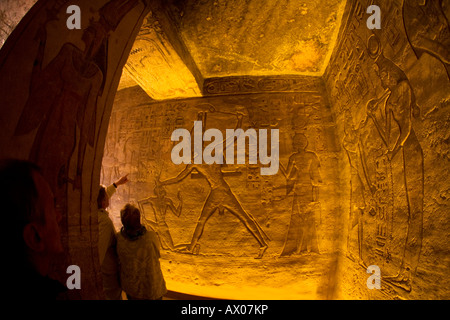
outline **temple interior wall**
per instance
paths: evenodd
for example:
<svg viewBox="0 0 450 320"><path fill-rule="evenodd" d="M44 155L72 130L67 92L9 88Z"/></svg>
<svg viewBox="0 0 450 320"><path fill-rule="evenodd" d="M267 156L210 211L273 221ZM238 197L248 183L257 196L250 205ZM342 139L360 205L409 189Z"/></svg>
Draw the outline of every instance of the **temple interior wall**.
<svg viewBox="0 0 450 320"><path fill-rule="evenodd" d="M121 228L120 209L129 201L140 208L147 226L158 233L163 251L162 258L167 282L180 286L195 283L207 293L214 282L216 291L221 286L247 289L247 294L256 295L258 288L263 287L277 295L306 298L304 288L307 283L309 297L324 297L331 294L322 288L333 274L338 246L341 214L338 161L339 145L335 138L335 126L322 80L310 77L303 80L304 84L291 89L295 92L263 92L247 94L236 93L217 96L158 102L149 99L138 86L121 90L117 93L106 140L102 170L102 183L108 185L124 174L129 174L130 181L113 197L110 209L117 231ZM191 131L195 120L202 120L204 129L217 128L226 136L225 130L237 128L239 114L243 117L239 127L246 131L252 129L279 129L279 155L280 169L275 175L261 175L261 164L236 164L227 164L220 169L223 180L221 187L229 188L220 199L211 199L214 192L208 182L208 177L194 170L184 179L172 185L160 186L160 182L177 175L186 168L186 164L175 165L171 159L171 151L178 142L171 142L171 134L176 129L183 128ZM213 213L206 221L193 254L182 250L194 241L194 231L208 206ZM294 262L302 269L310 269L309 273L294 277L289 270ZM261 260L254 259L262 246L258 239L261 235L268 247ZM299 172L290 176L285 173L291 161ZM259 231L253 231L246 221L248 216L255 221ZM255 267L253 274L245 274L241 268ZM283 90L279 84L270 90ZM259 80L269 82L266 77ZM285 85L286 78L279 83ZM211 166L203 163L203 168Z"/></svg>
<svg viewBox="0 0 450 320"><path fill-rule="evenodd" d="M381 11L385 13L379 30L370 30L366 27L364 9L370 4L366 1L357 1L349 10L348 18L343 24L336 47L324 77L342 151L341 155L343 190L341 201L346 202L345 254L353 259L341 259L344 269L355 271L342 273L341 290L342 297L361 298L392 298L405 299L436 298L445 294L448 278L445 274L449 266L447 241L449 221L448 201L449 183L447 178L449 167L448 145L449 129L449 85L448 61L437 48L448 45L448 7L430 1L425 7L414 6L407 1L391 1L380 4ZM382 275L382 289L368 291L365 284L366 275L362 273L368 265L379 265ZM424 38L432 40L432 44L424 45Z"/></svg>
<svg viewBox="0 0 450 320"><path fill-rule="evenodd" d="M97 245L98 238L97 197L105 138L113 101L127 57L144 18L149 12L148 2L131 3L120 12L105 9L113 3L106 1L96 1L94 5L88 1L79 1L80 6L90 6L91 12L82 16L82 24L86 28L78 30L69 30L66 26L66 16L67 1L37 1L18 24L0 50L0 90L1 94L0 125L2 129L0 140L0 158L12 158L32 161L39 166L55 197L55 204L63 216L60 226L63 246L66 254L53 259L51 276L65 284L67 277L66 270L69 265L78 265L82 271L81 284L83 290L72 290L67 293L68 299L104 299L102 288ZM94 38L86 35L98 28L99 11L109 24L103 26L107 32L103 37ZM14 20L14 15L9 14L4 18ZM33 3L27 1L27 9Z"/></svg>
<svg viewBox="0 0 450 320"><path fill-rule="evenodd" d="M449 221L449 143L450 121L449 23L450 7L446 1L384 1L379 4L382 13L381 30L369 30L366 25L368 0L354 0L347 3L335 47L323 76L277 75L247 75L204 78L176 29L181 26L196 27L181 17L183 6L172 12L181 20L174 24L169 14L147 19L150 10L160 12L163 1L128 1L125 10L111 10L117 1L79 1L80 7L90 7L89 14L82 14L82 30L67 30L66 23L68 1L38 1L15 26L34 1L15 2L21 9L10 13L1 9L0 94L0 157L26 159L38 163L55 194L57 206L63 211L62 236L67 255L63 261L54 261L54 276L65 282L67 265L76 264L82 269L82 290L69 292L68 299L103 299L97 248L98 230L96 197L99 183L110 184L123 174L129 174L129 183L119 188L112 201L110 210L116 229L120 230L120 210L127 201L140 207L145 225L158 232L162 249L161 264L170 290L205 296L250 299L449 299ZM233 164L219 167L176 165L171 161L171 133L177 129L191 130L195 120L201 120L205 129L217 128L221 133L239 126L246 130L279 129L279 170L276 175L261 176L261 165ZM170 70L194 73L190 83L202 97L156 101L137 85L128 72L141 63L152 64L144 50L132 50L136 37L159 54L158 67L163 66L168 55L181 55ZM367 289L368 269L371 264L381 269L381 290ZM160 184L187 169L192 169L184 179L167 185ZM298 47L296 53L283 52L288 67L292 57L300 61ZM248 37L256 43L266 35L256 33ZM100 33L99 27L109 30L103 37L85 36ZM125 88L119 88L120 79L128 76ZM131 51L135 55L131 65L126 63ZM207 71L213 73L215 66L210 64ZM150 46L159 38L163 44ZM339 20L331 15L333 26ZM235 34L246 34L240 28ZM162 88L172 95L174 90Z"/></svg>

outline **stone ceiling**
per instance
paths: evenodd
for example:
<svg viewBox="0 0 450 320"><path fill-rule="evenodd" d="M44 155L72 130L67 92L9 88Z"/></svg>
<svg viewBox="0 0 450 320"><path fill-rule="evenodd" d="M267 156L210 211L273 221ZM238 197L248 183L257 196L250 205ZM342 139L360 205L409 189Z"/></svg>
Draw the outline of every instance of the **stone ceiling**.
<svg viewBox="0 0 450 320"><path fill-rule="evenodd" d="M346 0L152 0L153 8L152 13L147 17L135 42L121 79L119 89L139 84L152 99L161 100L202 96L205 83L209 80L222 77L304 75L321 76L326 67L335 43L345 5ZM4 41L26 11L34 4L37 0L0 0L0 45Z"/></svg>
<svg viewBox="0 0 450 320"><path fill-rule="evenodd" d="M125 68L119 89L139 84L154 100L161 100L201 96L204 81L210 78L237 76L302 75L321 76L325 70L335 43L345 5L345 0L202 0L167 0L161 2L146 19L136 40Z"/></svg>

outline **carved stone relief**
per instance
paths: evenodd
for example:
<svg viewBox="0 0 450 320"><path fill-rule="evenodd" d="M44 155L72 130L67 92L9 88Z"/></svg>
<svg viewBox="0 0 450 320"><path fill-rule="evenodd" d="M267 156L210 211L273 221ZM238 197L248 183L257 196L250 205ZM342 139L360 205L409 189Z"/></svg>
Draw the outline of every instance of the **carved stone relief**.
<svg viewBox="0 0 450 320"><path fill-rule="evenodd" d="M96 213L92 189L98 189L101 158L98 151L102 149L112 102L123 65L123 54L127 55L130 48L129 39L148 11L148 3L140 0L114 1L97 1L94 7L90 2L90 11L86 9L81 30L71 31L66 27L66 16L67 0L38 1L21 21L3 46L0 55L0 79L2 95L2 120L1 157L10 157L31 160L41 167L43 175L49 183L55 197L55 204L62 214L62 240L67 254L58 261L53 261L55 277L65 282L65 271L70 264L78 264L83 272L82 283L83 290L72 293L87 299L102 296L101 290L97 290L99 270L95 263L97 228L97 221L90 217ZM82 0L78 5L87 9L88 3Z"/></svg>
<svg viewBox="0 0 450 320"><path fill-rule="evenodd" d="M81 32L68 33L61 17L68 0L38 1L0 52L1 128L0 155L29 159L40 165L55 194L57 206L64 212L63 233L70 260L83 270L82 298L98 297L98 266L92 263L95 254L96 226L92 217L98 183L108 184L127 172L131 181L118 190L111 204L111 215L117 228L121 225L118 213L125 203L131 202L139 206L146 226L157 232L163 250L161 260L167 280L218 288L227 282L239 288L240 280L232 275L236 268L250 272L244 276L247 286L257 286L263 277L271 290L282 285L295 290L295 297L330 297L320 291L338 283L344 298L404 299L449 297L448 239L450 186L448 180L450 104L449 41L448 3L437 0L416 1L397 0L380 3L383 14L381 30L367 30L365 9L374 1L356 0L349 3L348 15L323 78L307 76L238 76L204 79L202 99L196 82L173 48L156 18L148 14L148 0L81 2L92 7ZM280 129L280 167L274 176L260 175L261 164L173 164L171 134L176 129L193 130L193 121L201 121L203 129L216 128L223 133L231 128ZM255 71L289 65L299 71L297 50L301 43L297 43L293 54L277 55L282 59L259 66ZM366 268L375 264L382 269L382 289L368 292ZM126 71L152 98L135 86L117 92L113 111L111 106L123 65ZM222 60L208 66L208 75L226 74ZM183 98L177 100L155 101L158 97ZM209 28L202 30L203 42L211 41L206 35ZM298 290L304 286L312 290L307 295ZM179 28L189 21L178 17ZM345 257L337 264L340 248ZM310 65L307 69L317 71L319 66ZM332 272L338 267L342 269L333 277ZM259 43L267 41L258 33ZM337 20L331 16L333 29ZM237 63L228 65L230 71Z"/></svg>
<svg viewBox="0 0 450 320"><path fill-rule="evenodd" d="M162 259L182 259L187 256L197 259L214 259L214 266L225 258L230 267L242 266L243 261L269 261L283 268L296 259L304 258L313 261L320 259L332 263L331 254L338 243L332 225L337 218L335 195L328 192L335 186L337 173L334 162L336 152L334 126L321 86L315 86L310 92L253 94L221 96L198 99L180 100L176 102L152 102L133 107L126 103L117 102L111 120L108 137L115 151L107 151L115 154L132 149L136 152L133 157L129 156L117 167L110 167L110 162L103 162L103 172L116 173L102 176L102 182L107 184L122 174L129 173L130 193L118 189L118 197L112 198L111 211L114 216L127 201L137 202L145 216L144 223L158 233L162 248L171 255L162 254ZM170 133L176 128L184 128L193 133L193 121L202 121L203 131L214 127L225 133L225 129L280 129L280 170L273 176L260 175L261 164L231 164L189 164L173 165L170 154L175 142L170 141ZM180 281L180 275L174 272L166 276L173 281ZM146 152L147 148L157 151L152 156ZM229 274L222 281L232 281ZM116 216L116 227L120 227L120 221ZM320 172L319 168L328 168L325 173ZM129 97L136 96L130 88ZM131 141L137 144L127 149ZM117 95L127 94L125 90ZM204 141L204 148L210 143ZM320 197L319 192L328 195ZM225 140L225 144L235 143Z"/></svg>
<svg viewBox="0 0 450 320"><path fill-rule="evenodd" d="M280 92L317 91L317 89L321 84L320 78L315 77L299 76L287 77L289 76L275 77L260 77L254 76L252 77L235 77L213 78L205 79L204 86L204 93L208 95L225 94L253 93L264 92Z"/></svg>
<svg viewBox="0 0 450 320"><path fill-rule="evenodd" d="M424 5L411 1L393 1L381 5L385 13L381 31L369 31L361 22L360 7L365 8L367 1L358 1L351 8L347 23L331 61L325 77L344 153L342 158L346 166L345 178L348 190L348 207L346 255L356 268L377 265L382 269L382 290L367 295L377 298L410 298L418 294L413 290L423 284L417 275L422 263L422 271L428 263L423 256L424 233L427 221L434 213L424 209L431 206L426 204L426 159L423 145L428 143L421 138L424 120L430 123L431 118L423 115L431 103L424 91L417 85L429 81L423 77L431 73L420 73L416 58L425 59L419 55L426 52L443 63L448 72L443 48L448 47L442 35L448 32L448 24L439 1L423 1ZM449 82L441 82L433 94L439 95L443 101L448 98ZM344 287L356 286L349 280L343 280ZM404 26L395 22L403 18ZM434 22L425 24L428 18ZM407 43L411 45L412 50L408 50ZM442 181L439 188L445 188ZM364 276L360 285L364 286ZM436 169L429 168L431 173Z"/></svg>

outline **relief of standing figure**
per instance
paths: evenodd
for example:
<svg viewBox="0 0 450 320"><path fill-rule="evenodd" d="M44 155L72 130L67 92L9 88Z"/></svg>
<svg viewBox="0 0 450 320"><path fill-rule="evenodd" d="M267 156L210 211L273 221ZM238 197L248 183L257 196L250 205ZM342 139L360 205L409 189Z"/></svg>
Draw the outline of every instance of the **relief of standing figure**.
<svg viewBox="0 0 450 320"><path fill-rule="evenodd" d="M318 185L322 183L321 175L319 171L320 165L319 159L315 153L306 149L308 144L307 137L301 133L295 133L293 140L293 145L296 152L290 156L287 169L280 164L281 169L288 181L288 193L293 190L294 195L290 225L287 233L285 242L281 256L309 251L319 253L317 238L315 215L316 208L319 204L319 194Z"/></svg>
<svg viewBox="0 0 450 320"><path fill-rule="evenodd" d="M168 210L171 210L173 214L177 217L181 216L182 208L182 198L180 192L178 192L177 197L179 201L179 205L175 206L172 200L168 197L167 197L165 189L157 183L154 189L155 196L149 197L138 201L139 208L144 214L144 205L150 204L154 212L156 221L155 222L148 219L143 215L144 218L158 234L160 239L161 245L163 249L168 249L175 252L181 245L174 245L172 237L170 233L169 227L166 221L166 214Z"/></svg>
<svg viewBox="0 0 450 320"><path fill-rule="evenodd" d="M372 49L378 46L378 50L370 53L375 60L375 68L381 81L381 85L386 91L382 94L388 98L370 100L367 104L367 114L372 120L385 147L385 153L390 162L398 159L403 164L402 171L403 178L395 183L403 184L407 203L408 225L404 251L398 276L382 278L393 284L411 292L411 280L416 271L422 246L423 228L424 167L424 158L422 149L413 127L413 118L418 117L420 113L413 90L405 73L395 64L390 60L384 57L380 49L379 41ZM380 109L383 118L376 117L376 111ZM369 41L377 41L376 37L370 37ZM374 52L379 53L374 57Z"/></svg>

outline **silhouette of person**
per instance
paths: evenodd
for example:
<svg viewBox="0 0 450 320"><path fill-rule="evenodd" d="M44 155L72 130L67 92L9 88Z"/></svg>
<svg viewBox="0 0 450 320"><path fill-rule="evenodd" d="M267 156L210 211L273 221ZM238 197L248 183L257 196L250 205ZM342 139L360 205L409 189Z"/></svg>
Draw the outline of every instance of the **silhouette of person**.
<svg viewBox="0 0 450 320"><path fill-rule="evenodd" d="M118 187L128 182L127 174L108 187L101 186L97 198L98 212L99 234L98 244L99 258L101 269L103 284L103 290L107 300L121 300L121 288L119 282L119 271L116 250L116 232L112 221L107 210L110 204L110 199Z"/></svg>
<svg viewBox="0 0 450 320"><path fill-rule="evenodd" d="M120 273L121 285L129 300L161 300L167 291L159 260L160 254L158 237L154 231L148 230L142 225L140 220L141 214L139 209L130 204L126 204L121 211L121 219L123 226L117 236L117 252L120 263Z"/></svg>
<svg viewBox="0 0 450 320"><path fill-rule="evenodd" d="M6 251L4 255L12 263L4 280L3 288L9 297L26 301L55 299L67 289L63 284L53 278L52 269L52 261L64 254L59 224L62 216L55 208L53 192L37 166L31 162L19 160L1 160L0 165L0 200L5 211L4 220L5 227L2 236Z"/></svg>

